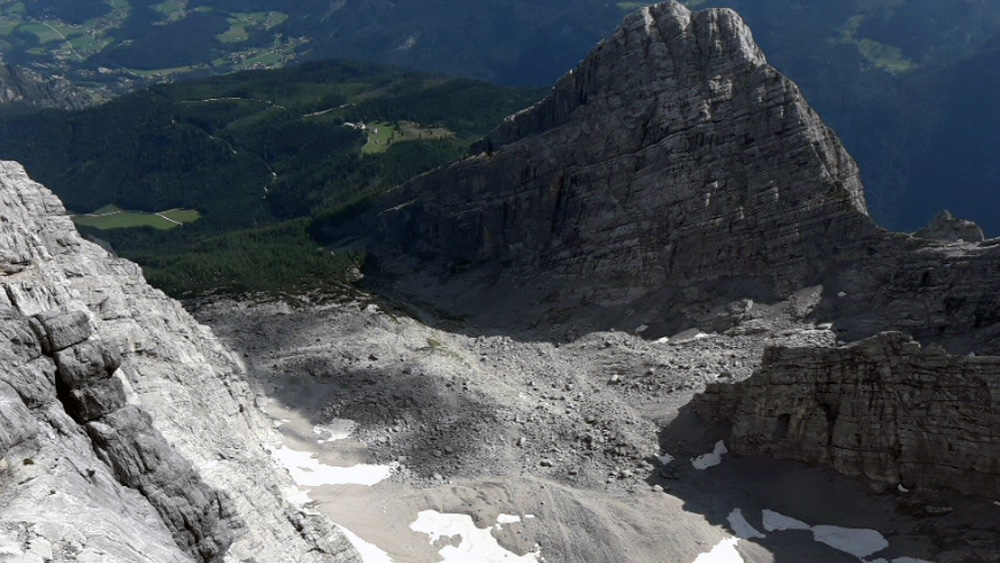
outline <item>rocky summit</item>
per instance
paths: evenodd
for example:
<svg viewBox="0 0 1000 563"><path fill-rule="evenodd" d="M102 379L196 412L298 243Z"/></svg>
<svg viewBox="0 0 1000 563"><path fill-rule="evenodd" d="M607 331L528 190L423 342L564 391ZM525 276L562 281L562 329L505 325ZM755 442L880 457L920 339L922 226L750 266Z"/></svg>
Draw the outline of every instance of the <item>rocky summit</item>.
<svg viewBox="0 0 1000 563"><path fill-rule="evenodd" d="M759 297L783 296L820 280L829 257L877 234L867 215L863 191L854 161L803 98L796 85L769 66L743 21L729 9L693 13L677 2L649 6L631 16L575 69L562 78L543 101L511 117L478 145L479 154L400 188L365 217L379 231L378 249L400 249L424 258L438 257L462 266L502 264L507 278L544 277L547 291L606 305L625 303L656 293L659 303L705 301L740 288Z"/></svg>

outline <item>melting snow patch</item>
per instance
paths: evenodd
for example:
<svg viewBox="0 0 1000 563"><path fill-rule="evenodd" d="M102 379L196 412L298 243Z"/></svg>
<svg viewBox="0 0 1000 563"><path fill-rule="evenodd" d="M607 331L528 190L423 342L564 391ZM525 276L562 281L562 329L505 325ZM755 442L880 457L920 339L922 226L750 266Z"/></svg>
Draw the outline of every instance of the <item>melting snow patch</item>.
<svg viewBox="0 0 1000 563"><path fill-rule="evenodd" d="M499 514L497 520L498 525L517 523L521 522L521 517L517 515Z"/></svg>
<svg viewBox="0 0 1000 563"><path fill-rule="evenodd" d="M816 541L826 544L836 549L860 558L866 557L884 549L889 546L889 542L877 531L869 529L856 529L825 525L812 526L813 535Z"/></svg>
<svg viewBox="0 0 1000 563"><path fill-rule="evenodd" d="M723 540L713 548L710 552L701 554L695 559L694 563L744 563L744 560L736 548L740 538L729 538Z"/></svg>
<svg viewBox="0 0 1000 563"><path fill-rule="evenodd" d="M811 526L801 521L770 510L765 509L762 513L763 526L766 531L803 530L811 530Z"/></svg>
<svg viewBox="0 0 1000 563"><path fill-rule="evenodd" d="M740 508L735 508L727 517L728 522L738 538L742 539L761 538L767 537L765 535L754 528L744 517Z"/></svg>
<svg viewBox="0 0 1000 563"><path fill-rule="evenodd" d="M443 563L466 563L470 561L485 563L515 562L534 563L541 561L539 550L520 556L501 547L491 533L491 528L483 529L476 527L471 517L464 514L446 514L431 510L420 511L417 520L410 525L411 530L429 535L432 545L440 538L459 536L458 546L448 545L438 551L443 558ZM516 518L509 515L503 515L505 519Z"/></svg>
<svg viewBox="0 0 1000 563"><path fill-rule="evenodd" d="M317 441L320 443L329 442L348 438L356 426L356 422L346 419L334 419L326 425L317 425L313 427L313 432L318 436Z"/></svg>
<svg viewBox="0 0 1000 563"><path fill-rule="evenodd" d="M713 452L701 455L691 460L692 465L698 470L702 470L721 464L721 456L728 452L728 451L723 441L718 441L715 446Z"/></svg>
<svg viewBox="0 0 1000 563"><path fill-rule="evenodd" d="M296 486L294 486L283 489L284 497L295 506L302 507L312 501L311 500L306 491Z"/></svg>
<svg viewBox="0 0 1000 563"><path fill-rule="evenodd" d="M271 452L272 457L288 470L292 478L299 486L310 487L316 487L324 485L333 485L354 484L370 486L382 481L390 475L391 466L361 464L350 467L340 467L323 464L310 453L298 451L283 446Z"/></svg>
<svg viewBox="0 0 1000 563"><path fill-rule="evenodd" d="M396 563L388 554L373 544L367 542L343 526L337 524L338 529L345 535L361 556L362 563Z"/></svg>

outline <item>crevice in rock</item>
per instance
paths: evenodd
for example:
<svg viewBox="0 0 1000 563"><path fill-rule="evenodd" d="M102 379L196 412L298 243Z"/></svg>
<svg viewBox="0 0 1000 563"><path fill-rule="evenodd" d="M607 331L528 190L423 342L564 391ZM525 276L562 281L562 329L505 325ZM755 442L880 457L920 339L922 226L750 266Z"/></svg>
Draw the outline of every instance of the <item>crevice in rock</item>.
<svg viewBox="0 0 1000 563"><path fill-rule="evenodd" d="M189 461L176 452L153 426L150 415L135 405L127 405L123 385L115 373L121 363L119 352L106 342L93 338L88 315L80 311L54 310L34 316L32 327L38 334L43 350L56 364L56 395L65 410L85 431L91 440L96 456L109 465L115 478L123 485L139 491L158 513L179 547L195 559L206 563L221 560L234 538L234 530L242 525L228 506L228 497L204 483Z"/></svg>

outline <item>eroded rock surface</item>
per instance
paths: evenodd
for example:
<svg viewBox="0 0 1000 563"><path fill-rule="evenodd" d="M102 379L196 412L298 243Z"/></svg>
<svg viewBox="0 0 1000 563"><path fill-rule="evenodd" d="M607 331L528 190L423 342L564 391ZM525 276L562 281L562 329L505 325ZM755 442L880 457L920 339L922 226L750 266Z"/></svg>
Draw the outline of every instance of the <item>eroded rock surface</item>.
<svg viewBox="0 0 1000 563"><path fill-rule="evenodd" d="M797 86L768 64L743 21L729 9L692 12L677 2L649 6L631 16L538 104L509 118L478 146L479 153L451 166L416 179L376 202L352 222L327 229L330 237L349 245L358 232L377 233L367 241L375 264L394 274L389 289L430 301L437 307L460 314L510 316L523 324L546 320L547 311L572 311L566 315L606 315L604 327L648 324L651 334L667 335L701 320L688 311L716 302L723 305L742 298L774 303L810 286L823 285L822 300L814 318L834 321L847 338L858 339L886 330L902 330L961 352L995 350L1000 318L1000 244L975 238L966 224L950 220L930 238L885 232L869 219L855 163L803 98Z"/></svg>
<svg viewBox="0 0 1000 563"><path fill-rule="evenodd" d="M761 366L752 377L736 384L712 384L692 404L701 415L732 424L729 448L739 454L797 460L825 465L849 475L863 475L886 486L909 488L946 488L1000 500L1000 357L955 356L938 347L925 348L902 333L885 333L848 346L829 348L769 348L764 354Z"/></svg>
<svg viewBox="0 0 1000 563"><path fill-rule="evenodd" d="M279 441L256 407L239 358L219 343L208 329L199 325L175 302L146 284L138 267L80 239L58 200L14 163L0 161L0 333L0 420L0 540L5 552L32 561L247 561L354 561L358 555L329 522L287 504L280 491L292 483L272 462L267 448Z"/></svg>

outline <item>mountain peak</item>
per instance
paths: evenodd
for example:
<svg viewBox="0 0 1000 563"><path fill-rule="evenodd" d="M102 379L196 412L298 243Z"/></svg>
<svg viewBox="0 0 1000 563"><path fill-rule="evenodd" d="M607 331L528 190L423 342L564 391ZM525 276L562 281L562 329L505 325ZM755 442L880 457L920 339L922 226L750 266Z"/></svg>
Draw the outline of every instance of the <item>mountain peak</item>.
<svg viewBox="0 0 1000 563"><path fill-rule="evenodd" d="M820 278L825 257L837 252L840 243L876 229L868 218L857 167L833 133L807 104L796 85L769 66L742 19L729 9L692 12L676 2L655 5L629 16L539 103L509 118L477 146L481 154L413 181L376 203L363 229L379 233L376 254L408 253L458 263L500 267L509 277L556 276L540 285L558 288L561 297L583 298L602 303L624 303L668 286L681 293L724 278L754 285L760 298L786 294Z"/></svg>

